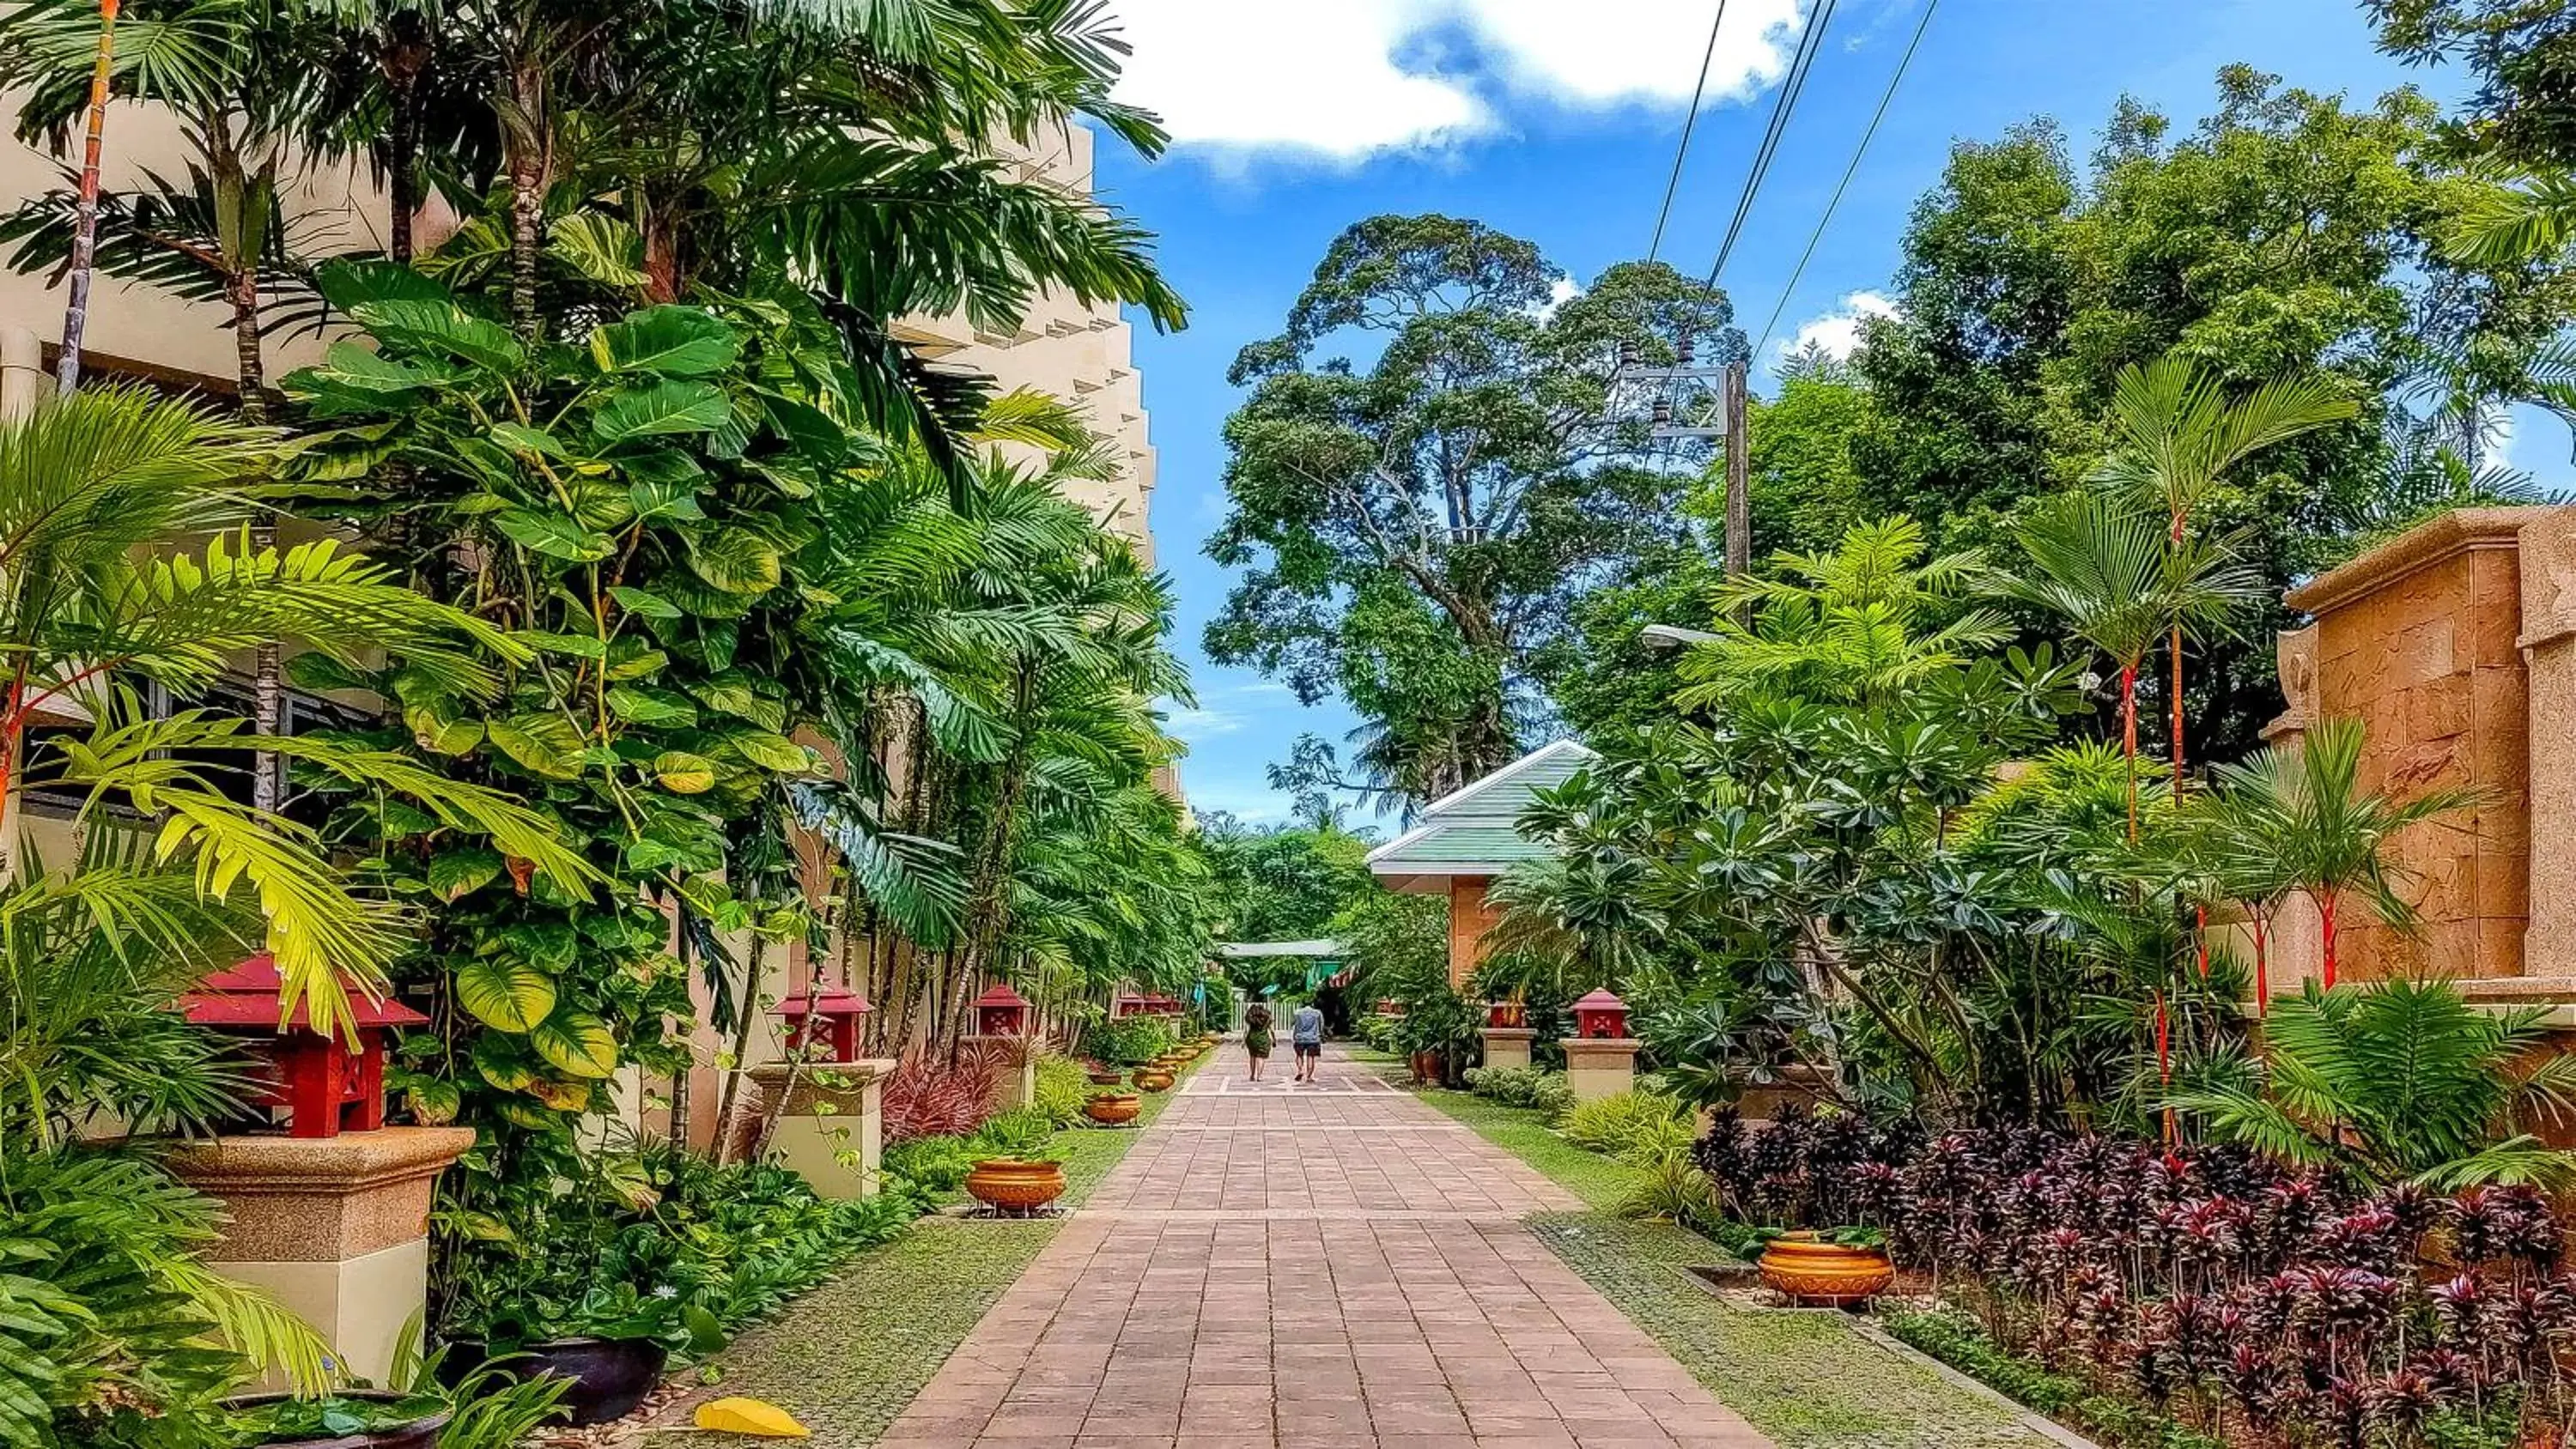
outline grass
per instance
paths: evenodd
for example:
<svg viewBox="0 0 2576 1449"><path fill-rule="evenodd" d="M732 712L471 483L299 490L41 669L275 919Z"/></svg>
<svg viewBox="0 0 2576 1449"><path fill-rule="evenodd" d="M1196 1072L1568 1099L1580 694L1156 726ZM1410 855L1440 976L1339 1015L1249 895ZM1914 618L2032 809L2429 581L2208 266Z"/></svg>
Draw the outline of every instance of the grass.
<svg viewBox="0 0 2576 1449"><path fill-rule="evenodd" d="M2051 1449L2052 1443L2000 1407L1861 1334L1838 1314L1739 1307L1718 1298L1687 1276L1686 1268L1725 1257L1718 1245L1675 1223L1624 1221L1615 1211L1648 1177L1644 1170L1581 1148L1553 1130L1544 1114L1453 1090L1415 1089L1420 1100L1524 1161L1589 1205L1592 1212L1537 1215L1527 1225L1540 1240L1718 1396L1784 1449Z"/></svg>
<svg viewBox="0 0 2576 1449"><path fill-rule="evenodd" d="M1529 1109L1507 1106L1470 1093L1425 1088L1415 1093L1422 1101L1518 1157L1598 1211L1610 1213L1647 1180L1646 1171L1581 1148L1554 1131L1543 1114Z"/></svg>
<svg viewBox="0 0 2576 1449"><path fill-rule="evenodd" d="M839 1276L786 1306L775 1318L716 1356L710 1367L725 1394L747 1395L780 1405L812 1430L815 1449L860 1449L880 1438L1057 1232L1060 1220L965 1220L934 1216L921 1220L901 1239L858 1255ZM1062 1162L1069 1186L1061 1204L1070 1209L1086 1200L1139 1138L1137 1129L1084 1127L1058 1130L1048 1151ZM1142 1094L1139 1127L1159 1117L1179 1091ZM732 1435L692 1435L747 1447L755 1441ZM1212 1057L1182 1068L1183 1081Z"/></svg>
<svg viewBox="0 0 2576 1449"><path fill-rule="evenodd" d="M1729 1405L1784 1449L1866 1446L1912 1449L2050 1449L2051 1442L1993 1402L1957 1387L1918 1362L1890 1352L1834 1313L1734 1307L1684 1276L1686 1265L1708 1262L1717 1250L1700 1236L1668 1223L1626 1221L1600 1214L1550 1214L1531 1219L1530 1228L1553 1251Z"/></svg>

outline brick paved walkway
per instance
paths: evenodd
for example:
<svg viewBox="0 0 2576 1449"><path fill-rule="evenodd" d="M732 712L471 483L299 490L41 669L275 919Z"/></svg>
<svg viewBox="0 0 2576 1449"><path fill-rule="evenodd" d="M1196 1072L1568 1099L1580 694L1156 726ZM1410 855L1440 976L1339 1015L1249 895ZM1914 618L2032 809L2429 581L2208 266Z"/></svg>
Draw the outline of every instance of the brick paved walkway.
<svg viewBox="0 0 2576 1449"><path fill-rule="evenodd" d="M1243 1081L1239 1048L1201 1073L960 1348L881 1442L885 1449L1614 1449L1765 1449L1767 1443L1520 1225L1522 1215L1581 1205L1522 1163L1368 1073L1329 1060L1316 1087L1291 1087L1284 1055L1258 1089Z"/></svg>

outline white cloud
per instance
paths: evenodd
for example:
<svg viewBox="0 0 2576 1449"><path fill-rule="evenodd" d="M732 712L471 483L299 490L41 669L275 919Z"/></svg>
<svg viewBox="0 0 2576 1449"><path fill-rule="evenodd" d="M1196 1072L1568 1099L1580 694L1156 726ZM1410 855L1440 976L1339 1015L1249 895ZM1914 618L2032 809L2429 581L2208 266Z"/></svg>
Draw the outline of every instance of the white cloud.
<svg viewBox="0 0 2576 1449"><path fill-rule="evenodd" d="M1778 356L1784 359L1815 344L1835 359L1847 359L1859 343L1862 320L1867 317L1895 317L1899 309L1891 299L1874 291L1856 291L1843 297L1835 310L1802 323L1793 336L1778 343Z"/></svg>
<svg viewBox="0 0 2576 1449"><path fill-rule="evenodd" d="M1198 743L1219 736L1236 733L1244 727L1245 721L1242 716L1224 711L1206 708L1177 708L1166 705L1164 727L1168 735L1185 743Z"/></svg>
<svg viewBox="0 0 2576 1449"><path fill-rule="evenodd" d="M1708 0L1444 0L1117 0L1115 11L1133 51L1118 85L1119 98L1159 112L1178 146L1237 157L1273 152L1347 164L1382 150L1436 148L1500 129L1495 91L1586 110L1633 103L1677 108L1687 103L1706 41ZM1709 100L1744 99L1780 77L1800 22L1800 0L1737 0L1728 11L1709 76Z"/></svg>

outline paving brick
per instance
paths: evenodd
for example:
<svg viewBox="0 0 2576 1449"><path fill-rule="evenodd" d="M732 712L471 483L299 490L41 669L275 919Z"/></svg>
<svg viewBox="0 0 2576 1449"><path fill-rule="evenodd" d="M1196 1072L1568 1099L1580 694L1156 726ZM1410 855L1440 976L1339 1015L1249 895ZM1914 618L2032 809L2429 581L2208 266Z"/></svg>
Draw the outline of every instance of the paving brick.
<svg viewBox="0 0 2576 1449"><path fill-rule="evenodd" d="M1521 1225L1525 1216L1579 1209L1578 1201L1526 1165L1335 1054L1314 1086L1243 1082L1239 1057L1195 1075L882 1440L882 1449L1674 1449L1676 1429L1721 1449L1772 1449Z"/></svg>

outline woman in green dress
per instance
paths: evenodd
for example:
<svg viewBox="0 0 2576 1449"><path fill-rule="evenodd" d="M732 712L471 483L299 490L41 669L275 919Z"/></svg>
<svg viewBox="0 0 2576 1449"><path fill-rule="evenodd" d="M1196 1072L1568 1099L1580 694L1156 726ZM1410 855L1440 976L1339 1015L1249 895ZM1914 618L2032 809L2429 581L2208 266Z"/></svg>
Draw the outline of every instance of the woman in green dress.
<svg viewBox="0 0 2576 1449"><path fill-rule="evenodd" d="M1272 1013L1266 1005L1256 1002L1245 1011L1245 1047L1249 1063L1249 1080L1256 1083L1260 1081L1263 1068L1273 1046Z"/></svg>

